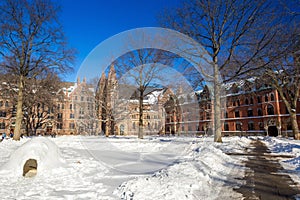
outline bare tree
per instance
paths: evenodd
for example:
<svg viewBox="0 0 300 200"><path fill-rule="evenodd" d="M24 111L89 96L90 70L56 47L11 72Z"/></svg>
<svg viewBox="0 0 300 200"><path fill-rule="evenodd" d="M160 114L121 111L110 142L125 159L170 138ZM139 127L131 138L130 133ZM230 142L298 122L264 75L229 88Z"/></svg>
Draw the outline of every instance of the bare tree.
<svg viewBox="0 0 300 200"><path fill-rule="evenodd" d="M23 118L23 114L24 90L27 79L31 79L36 78L39 74L47 72L65 72L69 69L70 63L73 58L73 51L66 48L66 41L62 31L62 27L58 24L57 14L59 9L54 3L49 0L6 0L1 2L0 7L0 45L1 67L3 72L14 74L18 79L18 95L17 102L16 125L15 129L14 140L19 140L20 136L21 125Z"/></svg>
<svg viewBox="0 0 300 200"><path fill-rule="evenodd" d="M285 18L286 23L282 24L280 31L276 36L275 40L273 41L272 46L267 52L267 56L263 59L260 60L260 62L266 63L266 61L273 61L268 63L268 65L262 70L259 71L263 74L261 78L265 83L275 88L283 101L289 114L292 127L293 135L295 139L300 139L299 128L298 128L296 111L297 109L298 100L300 95L300 74L300 33L299 24L300 16L292 12L288 12ZM298 4L298 9L300 8L300 4ZM286 9L289 11L291 9Z"/></svg>
<svg viewBox="0 0 300 200"><path fill-rule="evenodd" d="M39 79L31 79L26 82L24 91L23 114L24 118L23 121L26 128L27 134L31 134L36 135L37 133L37 129L44 128L48 125L54 126L55 122L55 117L57 114L57 102L55 101L57 92L60 88L60 80L58 76L54 74L47 74L43 76L39 75Z"/></svg>
<svg viewBox="0 0 300 200"><path fill-rule="evenodd" d="M186 1L177 8L174 12L170 11L165 12L162 17L162 25L173 28L193 38L201 44L207 51L210 56L210 62L213 69L213 78L214 86L212 96L213 100L214 124L214 133L216 142L222 142L221 135L221 86L222 82L220 78L221 76L227 81L240 77L255 69L258 69L262 66L255 66L251 64L263 56L262 55L271 42L276 31L276 26L274 26L278 12L275 12L275 6L271 1L265 0L244 0L193 0Z"/></svg>
<svg viewBox="0 0 300 200"><path fill-rule="evenodd" d="M136 88L136 94L138 98L139 104L139 109L138 107L139 115L139 119L138 138L142 139L144 130L143 113L144 107L143 105L145 96L150 94L146 90L152 87L158 87L159 82L163 80L162 74L163 72L163 68L160 64L162 60L163 53L159 50L151 49L138 49L140 50L133 51L126 54L122 57L116 61L115 66L118 73L123 75L120 80L122 82L118 84L133 86Z"/></svg>

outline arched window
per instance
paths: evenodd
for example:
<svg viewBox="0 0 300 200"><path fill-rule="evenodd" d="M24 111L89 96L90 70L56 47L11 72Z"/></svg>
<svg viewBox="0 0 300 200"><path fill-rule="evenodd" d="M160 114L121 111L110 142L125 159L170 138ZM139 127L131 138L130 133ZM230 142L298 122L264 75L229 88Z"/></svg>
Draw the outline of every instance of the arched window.
<svg viewBox="0 0 300 200"><path fill-rule="evenodd" d="M122 124L120 126L120 135L124 135L125 126Z"/></svg>
<svg viewBox="0 0 300 200"><path fill-rule="evenodd" d="M257 112L258 114L258 116L263 116L263 113L261 108L258 108Z"/></svg>
<svg viewBox="0 0 300 200"><path fill-rule="evenodd" d="M228 122L225 122L224 125L224 131L229 131L229 126Z"/></svg>
<svg viewBox="0 0 300 200"><path fill-rule="evenodd" d="M254 104L254 101L252 96L250 99L250 104Z"/></svg>
<svg viewBox="0 0 300 200"><path fill-rule="evenodd" d="M274 115L274 107L273 106L269 104L267 107L267 111L268 115Z"/></svg>
<svg viewBox="0 0 300 200"><path fill-rule="evenodd" d="M235 113L235 117L237 117L235 118L240 117L240 113L239 110L236 110Z"/></svg>
<svg viewBox="0 0 300 200"><path fill-rule="evenodd" d="M250 107L248 110L248 117L252 117L253 115L253 111Z"/></svg>
<svg viewBox="0 0 300 200"><path fill-rule="evenodd" d="M249 121L248 124L248 130L254 130L254 125L253 121Z"/></svg>
<svg viewBox="0 0 300 200"><path fill-rule="evenodd" d="M229 131L229 126L228 122L225 122L224 125L224 131Z"/></svg>
<svg viewBox="0 0 300 200"><path fill-rule="evenodd" d="M265 102L268 102L268 95L266 93L265 98Z"/></svg>
<svg viewBox="0 0 300 200"><path fill-rule="evenodd" d="M236 131L241 131L242 129L242 123L240 122L236 122Z"/></svg>
<svg viewBox="0 0 300 200"><path fill-rule="evenodd" d="M274 94L272 92L270 96L272 102L273 101L275 100Z"/></svg>
<svg viewBox="0 0 300 200"><path fill-rule="evenodd" d="M257 96L257 103L261 103L261 97L259 96Z"/></svg>

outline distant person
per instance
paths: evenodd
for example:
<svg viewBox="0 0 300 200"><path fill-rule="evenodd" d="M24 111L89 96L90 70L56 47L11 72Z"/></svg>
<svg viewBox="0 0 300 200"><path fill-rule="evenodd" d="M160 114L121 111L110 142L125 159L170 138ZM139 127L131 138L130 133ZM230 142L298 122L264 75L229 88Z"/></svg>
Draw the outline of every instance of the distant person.
<svg viewBox="0 0 300 200"><path fill-rule="evenodd" d="M5 131L2 135L2 139L3 141L6 137L6 135Z"/></svg>
<svg viewBox="0 0 300 200"><path fill-rule="evenodd" d="M14 134L12 130L10 133L10 138L13 138Z"/></svg>

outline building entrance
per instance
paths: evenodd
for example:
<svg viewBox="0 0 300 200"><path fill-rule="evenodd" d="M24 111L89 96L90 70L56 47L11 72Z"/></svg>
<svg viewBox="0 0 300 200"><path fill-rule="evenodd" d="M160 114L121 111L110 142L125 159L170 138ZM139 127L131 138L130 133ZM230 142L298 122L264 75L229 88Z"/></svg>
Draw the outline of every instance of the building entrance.
<svg viewBox="0 0 300 200"><path fill-rule="evenodd" d="M269 126L268 128L268 132L269 136L273 136L274 137L278 136L278 131L276 126Z"/></svg>

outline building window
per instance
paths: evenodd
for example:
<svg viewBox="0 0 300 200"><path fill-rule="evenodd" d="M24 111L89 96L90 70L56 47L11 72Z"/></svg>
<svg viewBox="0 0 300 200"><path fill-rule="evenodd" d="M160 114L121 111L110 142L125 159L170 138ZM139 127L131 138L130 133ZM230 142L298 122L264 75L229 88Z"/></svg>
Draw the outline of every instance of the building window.
<svg viewBox="0 0 300 200"><path fill-rule="evenodd" d="M82 95L81 97L81 101L84 101L84 97Z"/></svg>
<svg viewBox="0 0 300 200"><path fill-rule="evenodd" d="M74 123L70 123L69 126L70 129L75 129L75 124Z"/></svg>
<svg viewBox="0 0 300 200"><path fill-rule="evenodd" d="M274 107L273 106L269 104L267 107L267 111L268 115L274 115Z"/></svg>
<svg viewBox="0 0 300 200"><path fill-rule="evenodd" d="M70 118L73 119L75 118L75 115L72 113L70 113Z"/></svg>
<svg viewBox="0 0 300 200"><path fill-rule="evenodd" d="M57 129L62 129L63 125L62 123L57 123Z"/></svg>
<svg viewBox="0 0 300 200"><path fill-rule="evenodd" d="M236 131L242 131L242 126L241 122L236 122Z"/></svg>
<svg viewBox="0 0 300 200"><path fill-rule="evenodd" d="M210 113L206 113L206 119L209 120L210 120ZM190 116L189 117L189 121L191 121Z"/></svg>
<svg viewBox="0 0 300 200"><path fill-rule="evenodd" d="M0 101L0 107L4 106L3 105L3 101Z"/></svg>
<svg viewBox="0 0 300 200"><path fill-rule="evenodd" d="M82 115L84 115L84 111L83 108L80 108L79 114Z"/></svg>
<svg viewBox="0 0 300 200"><path fill-rule="evenodd" d="M240 113L237 109L235 112L235 117L240 117Z"/></svg>
<svg viewBox="0 0 300 200"><path fill-rule="evenodd" d="M0 117L6 117L6 112L4 111L0 111Z"/></svg>
<svg viewBox="0 0 300 200"><path fill-rule="evenodd" d="M224 131L229 131L229 125L226 121L224 124Z"/></svg>
<svg viewBox="0 0 300 200"><path fill-rule="evenodd" d="M263 116L263 113L261 108L258 108L257 112L258 114L258 116Z"/></svg>
<svg viewBox="0 0 300 200"><path fill-rule="evenodd" d="M135 122L133 122L132 126L134 131L136 128Z"/></svg>
<svg viewBox="0 0 300 200"><path fill-rule="evenodd" d="M7 100L5 103L5 107L9 107L9 104Z"/></svg>
<svg viewBox="0 0 300 200"><path fill-rule="evenodd" d="M236 103L234 99L233 102L233 106L236 106Z"/></svg>
<svg viewBox="0 0 300 200"><path fill-rule="evenodd" d="M273 101L275 100L274 94L272 92L270 96L272 102Z"/></svg>
<svg viewBox="0 0 300 200"><path fill-rule="evenodd" d="M0 129L5 129L5 122L1 122L3 123L0 123Z"/></svg>
<svg viewBox="0 0 300 200"><path fill-rule="evenodd" d="M261 97L259 96L257 96L257 103L261 103Z"/></svg>
<svg viewBox="0 0 300 200"><path fill-rule="evenodd" d="M57 119L62 119L63 114L62 113L58 113L57 115Z"/></svg>
<svg viewBox="0 0 300 200"><path fill-rule="evenodd" d="M237 103L237 105L240 106L240 100L238 98Z"/></svg>
<svg viewBox="0 0 300 200"><path fill-rule="evenodd" d="M253 115L253 110L252 109L248 109L248 117L252 117Z"/></svg>
<svg viewBox="0 0 300 200"><path fill-rule="evenodd" d="M254 100L252 96L250 99L250 103L251 105L254 104Z"/></svg>
<svg viewBox="0 0 300 200"><path fill-rule="evenodd" d="M245 100L245 104L248 105L249 103L249 101L247 97Z"/></svg>
<svg viewBox="0 0 300 200"><path fill-rule="evenodd" d="M57 107L58 110L60 110L60 104L58 104Z"/></svg>
<svg viewBox="0 0 300 200"><path fill-rule="evenodd" d="M268 95L266 93L265 98L265 102L268 102Z"/></svg>
<svg viewBox="0 0 300 200"><path fill-rule="evenodd" d="M264 130L264 126L263 122L260 122L258 123L259 127L260 130Z"/></svg>
<svg viewBox="0 0 300 200"><path fill-rule="evenodd" d="M70 105L70 110L74 109L73 108L73 105L71 103Z"/></svg>
<svg viewBox="0 0 300 200"><path fill-rule="evenodd" d="M225 118L228 118L228 112L225 112Z"/></svg>
<svg viewBox="0 0 300 200"><path fill-rule="evenodd" d="M249 123L248 121L248 130L254 130L254 124L251 120Z"/></svg>
<svg viewBox="0 0 300 200"><path fill-rule="evenodd" d="M62 104L62 109L64 109L64 104Z"/></svg>

